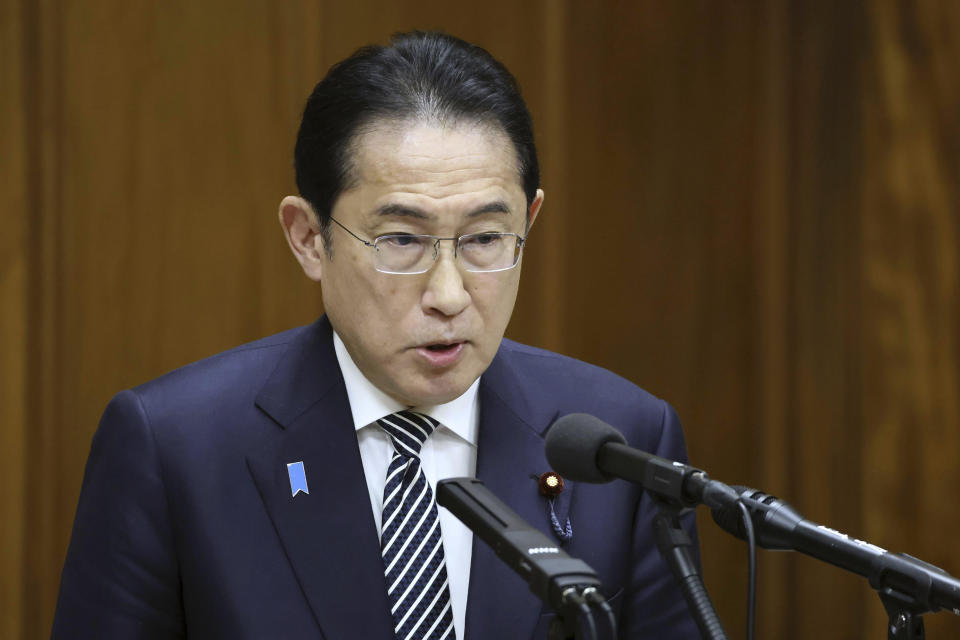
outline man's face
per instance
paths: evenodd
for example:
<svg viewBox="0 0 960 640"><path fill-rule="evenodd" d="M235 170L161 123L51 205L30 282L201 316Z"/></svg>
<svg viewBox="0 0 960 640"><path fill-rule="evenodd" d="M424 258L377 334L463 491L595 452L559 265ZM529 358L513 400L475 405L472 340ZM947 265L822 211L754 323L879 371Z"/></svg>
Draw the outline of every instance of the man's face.
<svg viewBox="0 0 960 640"><path fill-rule="evenodd" d="M453 242L441 241L437 260L428 272L416 275L385 274L375 270L373 251L332 223L332 258L323 253L320 273L325 311L358 367L378 388L408 406L446 403L463 393L491 363L512 313L519 285L520 265L510 270L487 273L466 272L454 257ZM378 236L398 233L427 234L447 238L475 232L508 232L525 235L528 214L532 223L542 201L541 191L528 212L513 145L502 129L490 126L463 124L449 126L385 121L361 134L352 147L352 181L333 206L332 217L369 242Z"/></svg>

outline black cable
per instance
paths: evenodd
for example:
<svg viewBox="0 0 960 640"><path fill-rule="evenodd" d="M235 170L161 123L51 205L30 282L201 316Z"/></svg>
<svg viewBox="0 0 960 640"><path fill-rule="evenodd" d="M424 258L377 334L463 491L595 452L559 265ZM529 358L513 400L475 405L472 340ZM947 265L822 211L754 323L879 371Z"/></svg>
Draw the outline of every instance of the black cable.
<svg viewBox="0 0 960 640"><path fill-rule="evenodd" d="M754 636L755 620L756 576L756 545L755 534L751 516L749 511L742 500L738 500L737 504L740 510L743 522L748 545L748 582L747 605L747 625L746 636L747 640L753 640Z"/></svg>
<svg viewBox="0 0 960 640"><path fill-rule="evenodd" d="M583 593L584 597L590 602L598 606L603 610L607 617L610 630L610 636L613 640L617 640L617 626L614 612L612 608L599 591L593 587L587 587Z"/></svg>
<svg viewBox="0 0 960 640"><path fill-rule="evenodd" d="M597 635L596 626L592 611L587 601L576 588L569 588L563 595L563 599L566 603L574 605L580 612L580 619L585 621L589 635L590 640L599 640Z"/></svg>
<svg viewBox="0 0 960 640"><path fill-rule="evenodd" d="M580 610L582 619L586 621L587 628L589 632L589 638L592 640L599 640L597 633L596 626L592 610L588 604L584 601L583 603L578 605L578 609Z"/></svg>

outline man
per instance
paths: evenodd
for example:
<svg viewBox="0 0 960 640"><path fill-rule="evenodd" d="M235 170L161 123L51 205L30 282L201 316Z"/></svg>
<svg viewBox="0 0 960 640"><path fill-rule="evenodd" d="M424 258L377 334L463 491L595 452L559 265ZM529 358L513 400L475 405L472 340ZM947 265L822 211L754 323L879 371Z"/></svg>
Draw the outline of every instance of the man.
<svg viewBox="0 0 960 640"><path fill-rule="evenodd" d="M283 198L278 216L291 249L307 276L321 284L326 315L317 322L220 354L118 395L109 405L94 439L61 586L54 637L129 638L545 638L551 617L523 582L448 512L437 509L433 489L438 478L475 475L522 516L599 572L625 638L697 637L685 606L651 540L651 501L628 484L565 486L559 495L542 495L538 480L547 470L542 435L558 416L576 411L593 414L623 430L631 444L673 459L686 458L678 420L669 406L608 371L502 339L517 295L523 246L543 203L530 118L511 74L483 50L441 33L412 33L395 37L390 47L366 47L333 68L308 99L295 149L298 195Z"/></svg>

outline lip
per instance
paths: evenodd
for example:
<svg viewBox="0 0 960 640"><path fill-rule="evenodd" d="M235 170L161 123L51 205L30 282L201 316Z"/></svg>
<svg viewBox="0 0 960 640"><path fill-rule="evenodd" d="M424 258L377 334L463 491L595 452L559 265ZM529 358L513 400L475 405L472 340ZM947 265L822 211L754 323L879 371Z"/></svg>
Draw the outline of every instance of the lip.
<svg viewBox="0 0 960 640"><path fill-rule="evenodd" d="M428 345L416 346L416 352L431 366L437 368L444 368L449 367L457 363L461 358L464 353L466 342L449 342L441 341L434 343L430 343L430 345L442 344L450 346L447 349L436 351L428 349Z"/></svg>

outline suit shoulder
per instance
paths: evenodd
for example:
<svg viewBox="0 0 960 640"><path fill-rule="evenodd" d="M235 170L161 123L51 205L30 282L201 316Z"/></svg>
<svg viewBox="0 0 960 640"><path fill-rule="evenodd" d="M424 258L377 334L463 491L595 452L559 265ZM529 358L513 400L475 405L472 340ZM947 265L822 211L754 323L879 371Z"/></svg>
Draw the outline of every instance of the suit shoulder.
<svg viewBox="0 0 960 640"><path fill-rule="evenodd" d="M271 362L275 362L286 349L290 343L310 327L299 327L243 344L177 368L158 377L138 385L132 389L136 394L148 396L158 393L167 393L180 387L198 384L218 386L227 386L235 382L237 376L256 376L258 372L265 376L270 373L270 369L264 370Z"/></svg>
<svg viewBox="0 0 960 640"><path fill-rule="evenodd" d="M177 429L192 425L195 430L202 421L210 425L218 424L229 415L237 417L237 413L254 407L254 398L292 344L305 333L312 330L313 324L290 330L238 346L178 368L130 389L156 429L168 429L171 424L179 425Z"/></svg>
<svg viewBox="0 0 960 640"><path fill-rule="evenodd" d="M501 355L519 389L515 393L523 397L523 402L529 406L548 406L554 416L576 413L592 414L622 430L632 442L640 433L645 444L653 442L650 438L656 438L666 417L673 411L666 402L619 375L601 367L553 352L506 340L502 344Z"/></svg>
<svg viewBox="0 0 960 640"><path fill-rule="evenodd" d="M653 451L666 444L680 446L676 451L664 449L665 454L675 454L673 459L685 459L682 435L676 413L668 403L621 376L601 367L567 356L507 340L503 340L500 355L509 369L516 393L527 406L546 406L550 408L551 421L557 417L572 413L586 413L597 417L620 430L631 445ZM665 431L669 442L662 441Z"/></svg>

